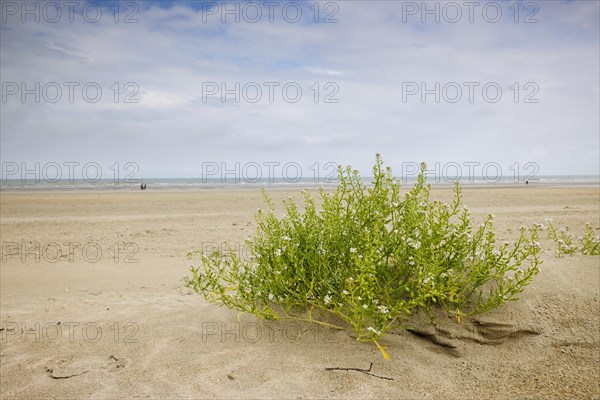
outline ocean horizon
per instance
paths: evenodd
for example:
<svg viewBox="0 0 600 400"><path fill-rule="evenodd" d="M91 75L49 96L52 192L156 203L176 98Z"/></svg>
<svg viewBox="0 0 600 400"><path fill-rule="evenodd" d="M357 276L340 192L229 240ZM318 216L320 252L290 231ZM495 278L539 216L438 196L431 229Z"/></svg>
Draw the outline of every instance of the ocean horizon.
<svg viewBox="0 0 600 400"><path fill-rule="evenodd" d="M29 179L3 179L0 183L0 191L56 190L139 190L142 183L146 185L147 190L179 190L261 188L304 188L333 187L337 186L337 179L316 179L312 176L294 179L278 177L268 179L214 178L134 178L117 181L113 179L90 180L86 179L43 180ZM428 177L427 182L434 186L452 186L458 181L464 186L517 186L526 185L526 180L530 186L579 186L600 185L600 175L541 175L529 178L501 177L496 178L482 177L468 177L457 179L436 176ZM416 176L404 177L395 177L407 185L412 185L416 180ZM361 178L366 185L370 184L372 177L366 176Z"/></svg>

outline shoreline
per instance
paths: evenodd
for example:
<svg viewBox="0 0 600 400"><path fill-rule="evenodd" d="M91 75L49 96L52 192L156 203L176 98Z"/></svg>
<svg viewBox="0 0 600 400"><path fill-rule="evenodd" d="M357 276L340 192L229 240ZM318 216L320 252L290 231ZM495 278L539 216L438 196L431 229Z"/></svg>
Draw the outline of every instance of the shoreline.
<svg viewBox="0 0 600 400"><path fill-rule="evenodd" d="M328 191L333 190L338 186L334 184L320 185L303 185L299 184L287 185L273 184L275 185L256 186L258 185L247 186L239 185L184 188L179 187L167 188L154 188L150 185L144 192L137 186L133 187L113 188L107 187L87 188L71 188L67 187L55 188L12 188L0 187L0 194L6 194L15 193L23 194L72 193L124 193L141 192L164 193L173 193L242 192L262 191L293 192L304 190L312 190L317 191L321 187ZM600 181L596 182L574 183L532 183L528 184L520 183L460 183L461 189L527 189L550 188L554 189L571 188L596 188L600 189ZM456 185L452 183L430 183L432 189L451 189ZM413 182L401 183L401 187L405 189L413 187ZM365 186L370 187L370 183Z"/></svg>

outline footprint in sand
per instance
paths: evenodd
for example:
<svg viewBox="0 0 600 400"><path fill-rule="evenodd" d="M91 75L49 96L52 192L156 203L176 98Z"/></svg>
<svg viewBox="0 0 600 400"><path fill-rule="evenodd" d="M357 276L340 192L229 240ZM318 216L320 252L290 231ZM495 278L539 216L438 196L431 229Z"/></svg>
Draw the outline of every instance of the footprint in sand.
<svg viewBox="0 0 600 400"><path fill-rule="evenodd" d="M99 356L90 356L79 358L74 360L62 359L56 361L49 366L45 366L45 370L52 379L65 379L72 378L83 375L91 371L97 370L102 371L116 371L125 367L127 362L122 358L118 358L113 355L107 357Z"/></svg>

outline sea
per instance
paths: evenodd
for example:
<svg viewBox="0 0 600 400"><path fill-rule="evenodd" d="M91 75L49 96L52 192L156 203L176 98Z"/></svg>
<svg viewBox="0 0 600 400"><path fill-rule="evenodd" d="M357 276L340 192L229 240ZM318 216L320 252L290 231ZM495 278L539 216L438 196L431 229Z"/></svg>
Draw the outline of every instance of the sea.
<svg viewBox="0 0 600 400"><path fill-rule="evenodd" d="M186 178L133 178L116 181L112 179L89 180L85 179L54 180L34 179L1 179L0 184L0 191L58 191L81 190L140 190L142 183L146 185L146 190L193 190L226 189L298 189L323 187L328 188L335 188L338 183L336 179L297 178L293 179L285 178L256 179ZM504 177L492 179L481 177L473 177L458 180L463 187L475 186L480 187L504 187L508 186L539 187L563 187L600 186L600 176L588 175L549 175L529 178L526 183L524 178L517 180L512 177ZM433 186L453 186L457 180L437 178L433 177L426 181ZM412 186L415 182L415 176L396 178L405 186ZM368 187L371 182L372 177L362 177L363 181Z"/></svg>

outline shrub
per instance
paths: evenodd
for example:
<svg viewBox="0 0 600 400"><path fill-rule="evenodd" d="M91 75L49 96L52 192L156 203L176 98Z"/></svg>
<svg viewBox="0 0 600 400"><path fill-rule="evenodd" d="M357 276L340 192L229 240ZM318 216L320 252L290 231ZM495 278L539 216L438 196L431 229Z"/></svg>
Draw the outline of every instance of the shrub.
<svg viewBox="0 0 600 400"><path fill-rule="evenodd" d="M586 224L584 230L583 235L578 238L580 245L580 249L583 255L600 255L600 235L596 235L594 238L594 233L592 229L589 224Z"/></svg>
<svg viewBox="0 0 600 400"><path fill-rule="evenodd" d="M557 246L555 253L559 258L566 254L573 255L579 250L584 255L600 255L600 235L595 236L593 230L587 222L585 225L582 235L578 237L579 246L575 244L573 239L574 235L566 228L561 227L557 230L555 226L552 223L550 218L546 220L549 238L555 242Z"/></svg>
<svg viewBox="0 0 600 400"><path fill-rule="evenodd" d="M575 254L577 250L577 246L573 242L573 234L566 228L561 228L557 230L552 223L550 218L545 222L547 222L548 235L557 245L555 252L556 256L560 258L565 254L571 255Z"/></svg>
<svg viewBox="0 0 600 400"><path fill-rule="evenodd" d="M377 155L371 187L366 186L356 170L338 168L339 186L332 194L319 189L322 205L319 209L313 196L305 191L303 213L291 199L284 202L287 215L278 219L272 199L264 193L268 209L257 211L257 234L247 241L250 256L246 260L234 253L226 254L219 252L202 255L200 266L191 268L191 276L185 283L208 301L269 320L292 319L305 320L339 328L343 327L325 321L323 312L330 313L353 328L359 341L374 342L387 359L387 354L377 341L390 329L402 325L413 314L421 310L428 312L433 307L441 307L454 315L459 324L462 317L487 312L515 298L539 271L539 225L532 228L521 227L518 239L512 243L497 244L491 214L477 227L473 228L469 210L461 204L461 187L456 183L453 202L449 204L430 200L430 185L426 184L424 163L414 186L402 196L399 183Z"/></svg>

